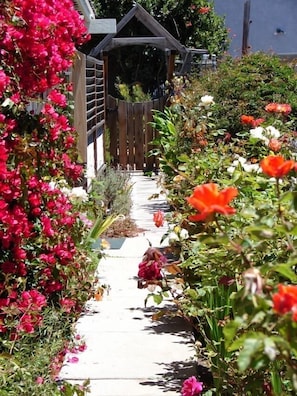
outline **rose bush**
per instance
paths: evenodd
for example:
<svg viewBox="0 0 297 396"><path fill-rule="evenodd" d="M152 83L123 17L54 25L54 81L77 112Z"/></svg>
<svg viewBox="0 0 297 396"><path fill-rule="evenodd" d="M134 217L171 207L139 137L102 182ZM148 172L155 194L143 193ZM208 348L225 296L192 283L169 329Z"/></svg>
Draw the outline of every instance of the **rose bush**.
<svg viewBox="0 0 297 396"><path fill-rule="evenodd" d="M212 381L208 383L199 375L204 383L203 394L238 395L254 395L258 394L275 395L294 394L296 390L296 343L294 333L296 329L295 299L297 279L295 271L296 265L296 133L292 127L295 121L290 113L291 105L284 102L265 103L262 119L250 114L239 117L245 130L240 136L231 136L223 130L218 129L214 121L212 108L217 105L215 96L207 109L201 105L204 101L191 105L192 88L185 90L164 113L154 113L154 125L159 132L155 153L159 154L163 176L162 181L172 211L166 215L170 234L174 228L186 229L189 237L171 239L170 247L179 260L178 266L181 272L175 272L176 281L183 286L183 294L176 295L174 289L172 295L180 314L192 323L198 362L202 361L207 364L212 375Z"/></svg>

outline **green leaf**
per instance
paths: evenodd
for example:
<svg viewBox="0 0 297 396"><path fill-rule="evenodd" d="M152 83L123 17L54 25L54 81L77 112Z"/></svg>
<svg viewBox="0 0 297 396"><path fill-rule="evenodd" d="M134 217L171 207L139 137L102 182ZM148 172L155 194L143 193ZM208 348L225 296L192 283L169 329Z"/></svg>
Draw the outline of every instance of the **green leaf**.
<svg viewBox="0 0 297 396"><path fill-rule="evenodd" d="M228 351L232 352L240 349L243 345L245 340L248 336L249 335L245 333L243 334L232 342L229 346L228 349Z"/></svg>
<svg viewBox="0 0 297 396"><path fill-rule="evenodd" d="M273 390L273 394L276 396L281 396L282 394L282 381L281 376L280 376L278 371L274 370L273 370L271 374L271 382Z"/></svg>
<svg viewBox="0 0 297 396"><path fill-rule="evenodd" d="M251 226L245 227L245 231L255 237L259 240L265 239L269 239L273 238L274 234L273 229L271 228L269 228L265 225L261 226Z"/></svg>
<svg viewBox="0 0 297 396"><path fill-rule="evenodd" d="M288 202L291 203L294 209L297 210L297 191L289 191L282 195L280 201L284 203Z"/></svg>
<svg viewBox="0 0 297 396"><path fill-rule="evenodd" d="M223 329L223 333L225 338L226 347L228 348L232 343L241 324L241 319L237 318L236 318L232 321L231 321L225 325Z"/></svg>
<svg viewBox="0 0 297 396"><path fill-rule="evenodd" d="M186 289L186 295L192 299L194 301L198 298L198 294L196 290L192 289L188 289L187 291Z"/></svg>
<svg viewBox="0 0 297 396"><path fill-rule="evenodd" d="M103 233L112 225L114 221L115 221L120 217L117 215L110 215L112 216L108 216L105 220L103 220L99 217L96 221L89 233L87 238L87 242L93 241L99 238L99 236Z"/></svg>
<svg viewBox="0 0 297 396"><path fill-rule="evenodd" d="M275 265L272 270L280 274L294 283L297 283L297 276L293 270L292 268L293 264L293 263L289 262L291 263L281 264Z"/></svg>
<svg viewBox="0 0 297 396"><path fill-rule="evenodd" d="M263 349L263 341L261 336L260 338L255 335L254 337L250 337L245 340L243 345L243 349L239 352L238 359L238 366L240 371L242 372L246 370L247 368L251 367L252 363L253 360L259 351ZM262 336L262 334L258 333L258 334Z"/></svg>
<svg viewBox="0 0 297 396"><path fill-rule="evenodd" d="M189 160L189 156L186 154L181 154L177 156L177 159L181 162L188 162Z"/></svg>
<svg viewBox="0 0 297 396"><path fill-rule="evenodd" d="M161 304L163 300L163 296L160 294L154 294L153 297L154 302L159 305L160 304Z"/></svg>

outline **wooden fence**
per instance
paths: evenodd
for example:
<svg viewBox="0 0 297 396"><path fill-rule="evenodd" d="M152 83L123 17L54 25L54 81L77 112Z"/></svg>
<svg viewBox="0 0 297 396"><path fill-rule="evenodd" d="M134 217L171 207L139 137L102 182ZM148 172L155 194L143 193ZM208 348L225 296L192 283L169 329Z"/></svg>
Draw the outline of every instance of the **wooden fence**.
<svg viewBox="0 0 297 396"><path fill-rule="evenodd" d="M103 62L79 52L72 71L72 79L74 86L74 125L79 135L78 149L82 160L86 165L86 176L88 184L92 178L96 176L100 168L104 166L105 161L104 154L104 139L105 117L105 105L104 66Z"/></svg>
<svg viewBox="0 0 297 396"><path fill-rule="evenodd" d="M163 111L167 96L150 101L132 103L117 99L109 95L107 99L107 106L106 127L108 128L110 136L110 152L112 164L123 169L134 170L153 170L158 168L158 159L153 156L148 156L149 151L152 149L152 141L156 136L156 132L150 123L153 121L153 110L158 110Z"/></svg>

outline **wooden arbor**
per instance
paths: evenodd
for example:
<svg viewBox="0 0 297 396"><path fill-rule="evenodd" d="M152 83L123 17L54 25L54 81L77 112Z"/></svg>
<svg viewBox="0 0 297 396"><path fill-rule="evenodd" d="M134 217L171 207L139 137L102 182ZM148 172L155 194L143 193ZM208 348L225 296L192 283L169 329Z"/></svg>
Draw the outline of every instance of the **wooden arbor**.
<svg viewBox="0 0 297 396"><path fill-rule="evenodd" d="M106 100L107 106L106 125L110 133L110 154L112 158L112 164L125 168L138 170L143 169L150 170L158 168L158 159L148 155L152 147L151 143L157 135L151 125L154 110L163 110L166 102L166 96L160 97L150 101L136 103L126 102L115 98L110 95L111 90L108 86L108 81L112 85L115 79L115 73L111 73L115 65L110 60L112 56L112 51L122 47L135 46L147 46L156 48L165 54L166 67L165 71L167 81L171 80L174 74L186 74L190 72L193 50L187 48L176 39L140 5L136 4L122 19L117 25L117 32L109 34L90 51L89 55L93 57L104 61ZM195 50L195 54L206 54L206 50ZM179 55L179 70L176 70L176 59ZM142 35L137 35L137 31L133 31L137 25Z"/></svg>
<svg viewBox="0 0 297 396"><path fill-rule="evenodd" d="M167 68L167 80L170 81L176 71L175 68L175 58L178 54L181 59L180 69L178 71L179 74L185 74L190 71L192 56L192 50L184 46L177 40L157 21L141 6L137 3L132 8L122 19L117 25L117 32L109 34L90 51L90 56L104 60L106 74L108 74L108 52L119 47L132 46L138 45L155 47L164 51L167 58L166 60ZM151 34L139 37L140 36L119 37L122 31L133 18L134 18L144 26ZM207 51L203 49L196 49L195 53L205 54Z"/></svg>

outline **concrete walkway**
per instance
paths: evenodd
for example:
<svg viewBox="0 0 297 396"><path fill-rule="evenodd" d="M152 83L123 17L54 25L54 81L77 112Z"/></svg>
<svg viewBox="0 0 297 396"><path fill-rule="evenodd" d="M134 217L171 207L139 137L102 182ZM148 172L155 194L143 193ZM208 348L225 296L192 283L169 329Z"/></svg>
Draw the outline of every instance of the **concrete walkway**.
<svg viewBox="0 0 297 396"><path fill-rule="evenodd" d="M100 261L98 271L101 284L109 285L110 291L104 295L102 301L89 300L86 310L77 323L77 332L86 341L87 349L76 356L80 359L75 363L64 363L60 377L72 383L82 383L84 379L90 379L91 396L174 396L181 395L181 386L184 379L196 374L195 367L195 357L190 330L180 318L164 318L159 321L152 321L151 317L158 309L150 298L145 308L144 301L148 293L146 289L137 289L137 278L138 266L145 251L149 246L149 241L156 247L160 246L160 240L167 230L167 226L157 229L152 220L153 214L156 210L166 208L163 196L152 200L147 199L152 195L159 192L157 177L148 177L135 173L130 177L133 184L132 198L133 204L131 216L144 231L141 235L133 238L127 238L120 249L109 249L106 257Z"/></svg>

